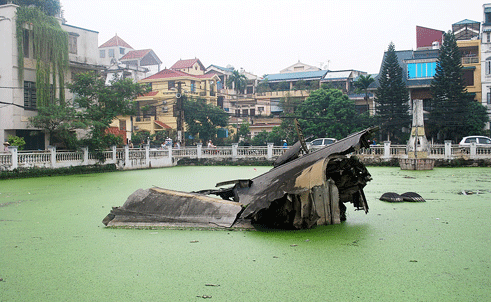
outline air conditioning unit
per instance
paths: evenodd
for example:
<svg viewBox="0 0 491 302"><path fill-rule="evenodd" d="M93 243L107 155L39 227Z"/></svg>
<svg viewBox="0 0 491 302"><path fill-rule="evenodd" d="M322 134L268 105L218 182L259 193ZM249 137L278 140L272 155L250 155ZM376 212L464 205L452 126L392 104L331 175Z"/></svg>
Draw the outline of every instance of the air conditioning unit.
<svg viewBox="0 0 491 302"><path fill-rule="evenodd" d="M133 127L134 131L140 130L139 129L139 127L137 126L135 126Z"/></svg>
<svg viewBox="0 0 491 302"><path fill-rule="evenodd" d="M162 105L166 105L167 103L168 102L164 100L163 102L162 100Z"/></svg>
<svg viewBox="0 0 491 302"><path fill-rule="evenodd" d="M168 108L169 107L165 106L162 108L162 112L164 113L168 112Z"/></svg>

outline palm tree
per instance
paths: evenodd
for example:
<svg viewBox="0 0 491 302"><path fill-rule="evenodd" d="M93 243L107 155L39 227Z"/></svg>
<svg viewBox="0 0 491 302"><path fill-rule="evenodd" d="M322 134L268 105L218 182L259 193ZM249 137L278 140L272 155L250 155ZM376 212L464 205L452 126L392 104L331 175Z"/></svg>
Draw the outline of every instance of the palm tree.
<svg viewBox="0 0 491 302"><path fill-rule="evenodd" d="M246 88L247 86L247 79L245 75L240 73L239 72L239 71L234 69L231 74L228 78L226 83L228 88L231 89L235 89L237 95L238 94L242 94Z"/></svg>
<svg viewBox="0 0 491 302"><path fill-rule="evenodd" d="M366 102L367 106L367 110L369 110L369 104L368 99L369 101L368 93L368 89L371 84L375 81L370 75L364 76L366 75L360 75L360 77L354 82L354 86L356 87L358 91L362 91L365 93L365 97L364 98Z"/></svg>

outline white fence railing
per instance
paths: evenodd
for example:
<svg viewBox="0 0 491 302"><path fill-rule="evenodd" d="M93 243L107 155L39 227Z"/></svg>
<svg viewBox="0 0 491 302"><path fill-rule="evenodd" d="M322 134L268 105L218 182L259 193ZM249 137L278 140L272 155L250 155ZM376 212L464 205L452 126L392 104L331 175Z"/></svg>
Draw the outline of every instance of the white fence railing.
<svg viewBox="0 0 491 302"><path fill-rule="evenodd" d="M219 160L228 159L234 160L241 159L260 159L273 160L280 156L288 149L284 147L274 147L272 143L267 146L257 146L239 147L237 143L231 146L207 148L199 144L194 147L171 149L151 149L146 144L143 149L125 147L118 150L115 146L102 152L103 164L116 164L119 169L135 169L153 167L165 167L175 165L179 159L185 158L200 159L215 159ZM16 147L9 147L9 152L0 153L0 170L12 170L17 168L40 167L47 167L54 168L83 165L88 165L100 163L101 153L95 154L88 152L88 148L83 148L82 151L58 151L53 146L46 151L18 151ZM454 159L458 158L475 160L480 159L491 159L491 148L478 147L474 143L468 148L462 148L447 142L443 144L430 146L427 157L435 159ZM392 145L388 142L384 142L384 145L375 145L357 150L352 153L362 159L374 159L387 160L403 158L408 158L407 145Z"/></svg>

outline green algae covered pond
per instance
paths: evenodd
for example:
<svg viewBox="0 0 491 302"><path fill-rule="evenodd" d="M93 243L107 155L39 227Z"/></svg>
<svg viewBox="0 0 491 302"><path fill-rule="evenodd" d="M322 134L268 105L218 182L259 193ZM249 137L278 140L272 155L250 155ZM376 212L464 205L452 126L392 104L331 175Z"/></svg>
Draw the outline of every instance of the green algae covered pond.
<svg viewBox="0 0 491 302"><path fill-rule="evenodd" d="M113 206L120 206L135 189L155 186L186 191L211 188L219 181L253 177L267 171L269 167L177 167L171 168L82 175L36 178L0 181L0 301L200 301L204 299L211 301L485 301L491 294L491 168L441 168L430 171L402 171L398 168L368 167L373 179L364 189L371 209L367 215L348 204L348 220L341 224L300 231L156 230L119 229L105 228L101 222ZM388 203L378 200L383 192L418 192L426 199L425 203ZM461 195L462 190L473 194Z"/></svg>

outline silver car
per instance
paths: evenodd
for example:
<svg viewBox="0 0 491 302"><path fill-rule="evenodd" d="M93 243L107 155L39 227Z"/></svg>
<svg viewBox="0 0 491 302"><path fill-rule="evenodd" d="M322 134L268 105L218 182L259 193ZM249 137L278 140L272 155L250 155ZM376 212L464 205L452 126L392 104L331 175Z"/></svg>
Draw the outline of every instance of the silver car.
<svg viewBox="0 0 491 302"><path fill-rule="evenodd" d="M308 148L311 149L319 149L324 147L328 145L336 142L337 140L333 138L318 138L308 143Z"/></svg>
<svg viewBox="0 0 491 302"><path fill-rule="evenodd" d="M476 143L476 146L481 147L491 147L491 138L484 136L467 136L462 139L459 144L459 147L470 147L471 143Z"/></svg>

